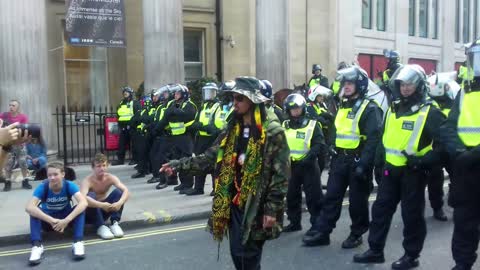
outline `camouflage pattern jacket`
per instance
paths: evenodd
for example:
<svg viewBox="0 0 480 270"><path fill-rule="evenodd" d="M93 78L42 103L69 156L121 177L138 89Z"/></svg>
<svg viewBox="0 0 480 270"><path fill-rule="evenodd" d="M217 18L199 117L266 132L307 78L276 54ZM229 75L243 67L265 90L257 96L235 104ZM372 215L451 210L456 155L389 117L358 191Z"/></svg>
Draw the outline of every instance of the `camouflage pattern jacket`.
<svg viewBox="0 0 480 270"><path fill-rule="evenodd" d="M268 112L266 121L268 122L266 136L266 140L264 149L262 173L259 180L260 186L255 195L248 198L245 206L242 224L242 232L243 230L242 243L245 244L249 240L268 240L278 238L282 229L286 194L288 186L288 180L290 176L290 152L284 131L274 113ZM168 162L175 170L191 174L202 173L206 171L214 169L215 175L219 174L217 168L214 168L216 161L220 141L226 136L227 132L222 132L217 139L211 148L207 149L205 153L195 157L188 157ZM276 217L277 222L271 229L263 229L263 216L265 215Z"/></svg>

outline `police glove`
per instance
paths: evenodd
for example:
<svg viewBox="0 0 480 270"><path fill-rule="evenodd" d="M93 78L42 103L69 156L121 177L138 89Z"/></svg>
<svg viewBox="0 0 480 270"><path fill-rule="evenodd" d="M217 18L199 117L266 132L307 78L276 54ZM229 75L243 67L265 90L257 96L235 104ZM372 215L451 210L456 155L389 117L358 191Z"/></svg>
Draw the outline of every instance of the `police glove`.
<svg viewBox="0 0 480 270"><path fill-rule="evenodd" d="M328 153L333 157L333 156L337 156L338 154L336 150L334 145L330 145L328 149Z"/></svg>
<svg viewBox="0 0 480 270"><path fill-rule="evenodd" d="M421 170L426 168L427 166L427 164L425 164L424 159L421 157L410 155L407 154L406 151L402 151L402 153L407 159L407 166L409 169L416 170Z"/></svg>
<svg viewBox="0 0 480 270"><path fill-rule="evenodd" d="M208 125L203 128L205 132L207 132L208 134L212 134L211 135L216 133L217 132L217 128L213 125L209 124L211 125Z"/></svg>
<svg viewBox="0 0 480 270"><path fill-rule="evenodd" d="M476 148L462 152L461 154L457 156L455 163L455 165L459 167L460 168L469 169L476 165L476 164L480 163L480 147L477 146Z"/></svg>

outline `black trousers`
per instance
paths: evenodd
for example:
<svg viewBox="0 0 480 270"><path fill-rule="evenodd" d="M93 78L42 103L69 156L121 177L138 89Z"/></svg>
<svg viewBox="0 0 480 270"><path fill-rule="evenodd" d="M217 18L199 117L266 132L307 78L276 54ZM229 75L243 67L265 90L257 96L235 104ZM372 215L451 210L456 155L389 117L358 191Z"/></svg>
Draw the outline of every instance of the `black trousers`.
<svg viewBox="0 0 480 270"><path fill-rule="evenodd" d="M119 141L119 145L117 153L118 160L121 162L124 162L127 145L129 145L131 149L131 137L130 130L129 128L125 126L126 127L120 127Z"/></svg>
<svg viewBox="0 0 480 270"><path fill-rule="evenodd" d="M368 200L372 187L372 170L367 170L365 177L361 179L354 177L353 173L357 165L353 155L348 155L340 154L332 159L326 193L323 207L320 215L315 223L314 229L329 235L336 226L336 223L340 217L342 208L343 200L347 189L349 186L349 212L352 223L351 226L351 233L357 236L361 236L368 230L369 222L369 204Z"/></svg>
<svg viewBox="0 0 480 270"><path fill-rule="evenodd" d="M185 157L191 157L193 152L193 141L190 134L182 134L184 135L169 136L167 140L170 155L169 159L179 159ZM193 175L187 174L180 172L178 176L182 185L187 188L193 187Z"/></svg>
<svg viewBox="0 0 480 270"><path fill-rule="evenodd" d="M203 153L210 147L211 147L216 137L212 136L202 136L198 135L195 143L194 150L195 155L199 155ZM194 189L197 190L203 191L204 190L205 182L207 174L212 173L210 172L206 172L205 174L199 175L195 175L194 178Z"/></svg>
<svg viewBox="0 0 480 270"><path fill-rule="evenodd" d="M437 210L442 208L444 204L444 199L443 201L444 193L443 187L444 181L444 177L443 168L440 166L435 166L429 171L427 183L428 191L428 196L431 206L433 210Z"/></svg>
<svg viewBox="0 0 480 270"><path fill-rule="evenodd" d="M168 144L167 137L163 136L158 136L153 139L152 146L150 149L149 156L150 164L152 172L153 177L161 177L159 170L163 164L167 162L167 156Z"/></svg>
<svg viewBox="0 0 480 270"><path fill-rule="evenodd" d="M404 167L394 167L387 165L384 172L383 177L378 188L376 200L372 207L372 219L369 230L369 244L371 249L377 251L383 251L393 216L400 201L401 205L401 214L404 225L403 236L403 247L406 254L414 258L419 257L421 251L426 237L426 224L424 216L425 204L426 171L418 170L411 170Z"/></svg>
<svg viewBox="0 0 480 270"><path fill-rule="evenodd" d="M479 230L480 222L480 169L477 167L470 170L457 170L453 173L452 182L450 188L450 195L449 202L454 209L453 217L454 223L454 228L452 240L452 251L453 257L457 265L462 265L466 267L472 267L477 258L477 251L480 238L480 234Z"/></svg>
<svg viewBox="0 0 480 270"><path fill-rule="evenodd" d="M141 173L147 174L149 170L149 162L148 157L149 156L144 153L148 153L147 149L147 135L143 132L136 131L133 135L133 139L131 140L135 141L135 147L133 150L135 151L135 155L137 163L137 171Z"/></svg>
<svg viewBox="0 0 480 270"><path fill-rule="evenodd" d="M258 241L250 240L243 246L242 241L243 232L241 224L243 217L243 212L235 206L233 204L231 207L231 216L229 232L230 250L232 259L236 269L239 270L261 270L261 259L262 255L263 247L265 241Z"/></svg>
<svg viewBox="0 0 480 270"><path fill-rule="evenodd" d="M308 162L292 162L291 169L292 174L288 184L287 197L287 215L291 224L301 224L302 204L302 186L305 193L307 207L310 214L310 221L312 225L320 213L323 201L323 194L320 181L320 172L317 161L316 159Z"/></svg>

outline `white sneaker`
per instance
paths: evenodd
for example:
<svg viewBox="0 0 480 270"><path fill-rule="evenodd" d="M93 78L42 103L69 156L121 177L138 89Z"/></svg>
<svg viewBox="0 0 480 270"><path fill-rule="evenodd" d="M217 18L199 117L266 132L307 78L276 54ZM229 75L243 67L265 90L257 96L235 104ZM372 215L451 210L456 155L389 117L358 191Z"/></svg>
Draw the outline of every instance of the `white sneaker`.
<svg viewBox="0 0 480 270"><path fill-rule="evenodd" d="M110 226L110 229L113 234L116 238L120 238L124 236L124 233L122 229L119 225L117 221L114 221L113 225Z"/></svg>
<svg viewBox="0 0 480 270"><path fill-rule="evenodd" d="M75 260L80 260L85 258L85 251L84 244L82 241L78 241L78 242L72 244L72 253Z"/></svg>
<svg viewBox="0 0 480 270"><path fill-rule="evenodd" d="M33 246L31 250L31 255L29 259L29 264L32 265L36 265L40 264L44 250L43 245L39 246Z"/></svg>
<svg viewBox="0 0 480 270"><path fill-rule="evenodd" d="M105 240L109 240L114 238L114 236L109 228L105 225L101 225L97 230L97 235L101 237L101 238Z"/></svg>

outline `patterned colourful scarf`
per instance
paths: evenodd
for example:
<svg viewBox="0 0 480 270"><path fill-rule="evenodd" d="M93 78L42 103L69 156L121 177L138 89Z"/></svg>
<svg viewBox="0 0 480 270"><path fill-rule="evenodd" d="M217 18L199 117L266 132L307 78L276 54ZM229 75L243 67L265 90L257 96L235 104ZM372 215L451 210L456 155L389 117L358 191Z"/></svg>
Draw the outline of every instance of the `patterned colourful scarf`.
<svg viewBox="0 0 480 270"><path fill-rule="evenodd" d="M259 176L261 173L263 161L262 150L265 143L266 133L266 129L261 120L260 107L256 105L254 113L255 124L260 134L260 139L256 140L251 136L248 141L245 156L245 160L241 170L242 180L239 188L236 177L236 170L238 154L236 148L240 134L240 124L238 123L232 128L221 142L217 157L217 166L219 172L215 179L215 195L213 201L212 227L214 240L222 241L227 232L228 226L230 222L230 208L232 203L235 203L240 209L244 209L246 202L250 195L255 195L257 188ZM230 193L233 189L234 194Z"/></svg>

